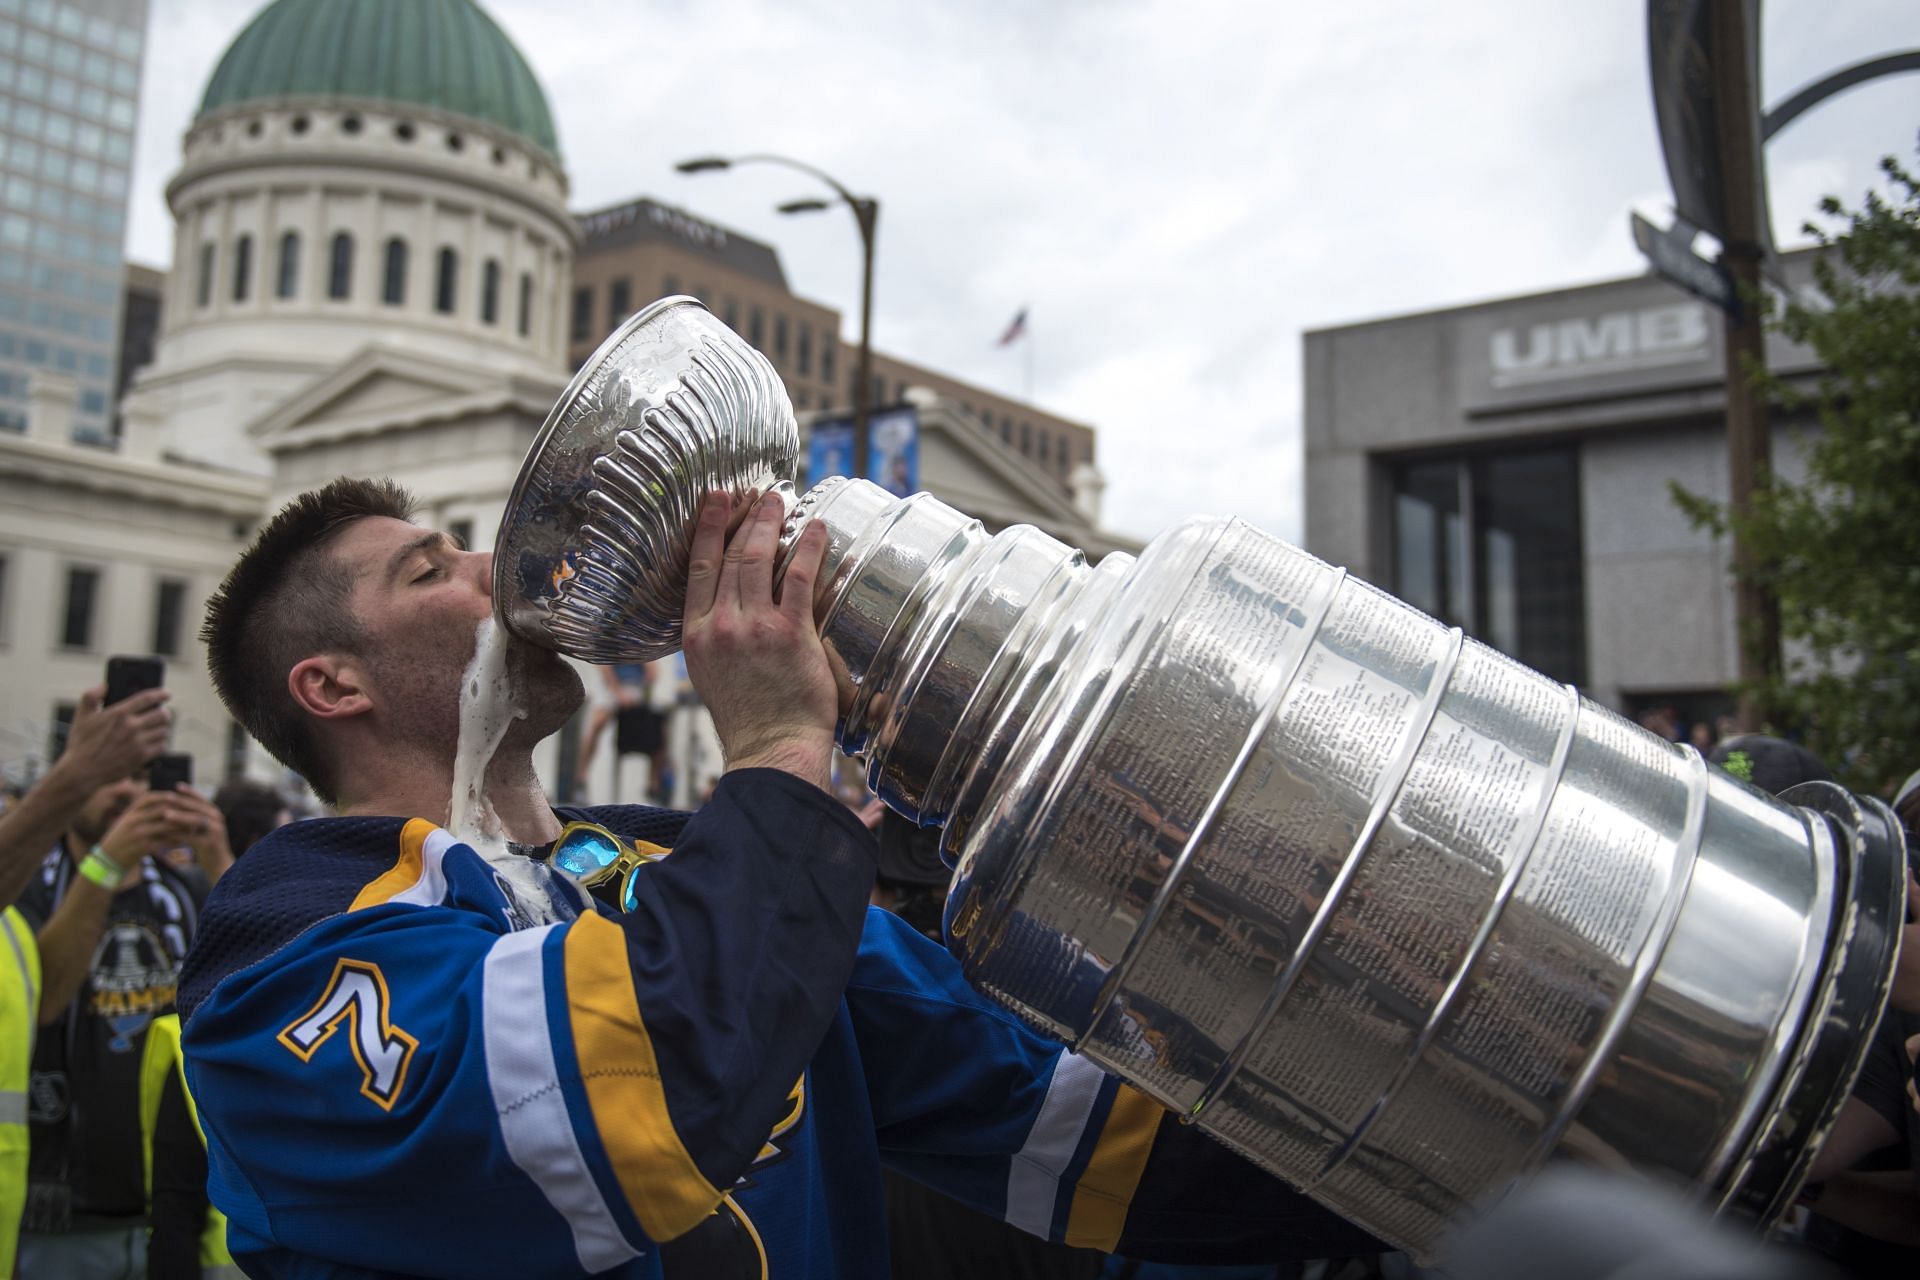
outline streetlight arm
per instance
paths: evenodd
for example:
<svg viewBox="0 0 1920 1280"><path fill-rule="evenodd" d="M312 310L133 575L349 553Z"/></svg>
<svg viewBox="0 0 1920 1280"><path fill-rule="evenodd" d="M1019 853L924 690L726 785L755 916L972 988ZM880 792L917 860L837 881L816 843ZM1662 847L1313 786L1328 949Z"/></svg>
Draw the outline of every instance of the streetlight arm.
<svg viewBox="0 0 1920 1280"><path fill-rule="evenodd" d="M838 181L824 172L806 163L783 156L760 153L733 158L729 163L735 165L754 163L772 164L787 167L808 174L832 189L840 199L857 208L864 202L853 194Z"/></svg>
<svg viewBox="0 0 1920 1280"><path fill-rule="evenodd" d="M755 163L777 165L807 174L833 191L854 213L863 248L860 331L856 380L851 399L854 415L853 472L856 477L865 477L869 469L869 443L866 436L872 397L872 366L871 333L874 252L879 203L875 197L857 197L836 179L811 165L785 156L759 153L732 158L702 157L681 162L676 167L681 173L697 173ZM819 202L799 200L780 206L781 212L800 212L820 207Z"/></svg>

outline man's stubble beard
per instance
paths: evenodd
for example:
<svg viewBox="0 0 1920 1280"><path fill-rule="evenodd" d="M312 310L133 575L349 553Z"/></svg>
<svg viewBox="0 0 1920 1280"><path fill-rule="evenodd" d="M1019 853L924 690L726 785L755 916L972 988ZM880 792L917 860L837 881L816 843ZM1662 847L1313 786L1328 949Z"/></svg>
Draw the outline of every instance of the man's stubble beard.
<svg viewBox="0 0 1920 1280"><path fill-rule="evenodd" d="M444 651L429 654L403 654L374 664L374 674L388 708L389 738L444 765L450 778L459 742L463 684L475 652L470 648L450 660ZM529 752L541 741L560 729L585 700L584 688L575 669L560 656L509 635L506 666L513 704L523 712L509 726L494 757L506 751Z"/></svg>

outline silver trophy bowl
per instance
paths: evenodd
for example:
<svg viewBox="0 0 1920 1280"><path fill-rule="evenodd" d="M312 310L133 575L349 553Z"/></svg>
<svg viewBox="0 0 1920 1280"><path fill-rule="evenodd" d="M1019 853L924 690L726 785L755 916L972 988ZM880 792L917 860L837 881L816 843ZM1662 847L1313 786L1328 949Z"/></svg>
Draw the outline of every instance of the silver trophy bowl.
<svg viewBox="0 0 1920 1280"><path fill-rule="evenodd" d="M946 910L949 944L977 988L1345 1216L1424 1260L1437 1254L1449 1229L1552 1160L1569 1159L1684 1185L1706 1206L1770 1224L1788 1205L1848 1091L1886 997L1900 929L1904 844L1890 810L1822 783L1777 800L1314 557L1234 520L1196 520L1099 565L1028 526L993 532L924 493L901 500L866 482L833 477L791 504L786 537L815 520L829 533L815 616L856 691L837 733L887 804L942 834L957 871ZM582 369L531 450L497 542L495 609L518 636L598 662L656 657L675 648L692 510L706 491L783 487L798 458L793 417L772 367L693 301L668 298L629 320Z"/></svg>

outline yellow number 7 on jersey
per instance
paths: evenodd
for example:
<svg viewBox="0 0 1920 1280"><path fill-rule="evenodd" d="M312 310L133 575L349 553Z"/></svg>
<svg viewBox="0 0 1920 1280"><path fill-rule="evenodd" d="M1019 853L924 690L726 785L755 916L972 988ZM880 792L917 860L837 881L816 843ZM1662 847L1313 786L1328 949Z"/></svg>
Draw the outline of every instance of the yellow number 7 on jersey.
<svg viewBox="0 0 1920 1280"><path fill-rule="evenodd" d="M303 1062L308 1062L345 1019L349 1025L349 1045L363 1073L360 1093L384 1109L390 1111L405 1080L407 1068L419 1041L391 1023L389 990L380 968L373 963L343 958L338 961L321 996L312 1008L278 1034L277 1040Z"/></svg>

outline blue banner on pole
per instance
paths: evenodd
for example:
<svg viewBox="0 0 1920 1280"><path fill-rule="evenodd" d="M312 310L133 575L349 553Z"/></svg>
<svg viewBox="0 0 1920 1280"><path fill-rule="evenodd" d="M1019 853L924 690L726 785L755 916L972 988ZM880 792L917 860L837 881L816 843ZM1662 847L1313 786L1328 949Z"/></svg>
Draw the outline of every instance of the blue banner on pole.
<svg viewBox="0 0 1920 1280"><path fill-rule="evenodd" d="M905 406L870 412L868 424L869 479L897 496L906 497L920 489L920 467L917 408ZM818 419L809 430L807 484L814 485L829 476L851 474L853 458L853 434L851 417Z"/></svg>

